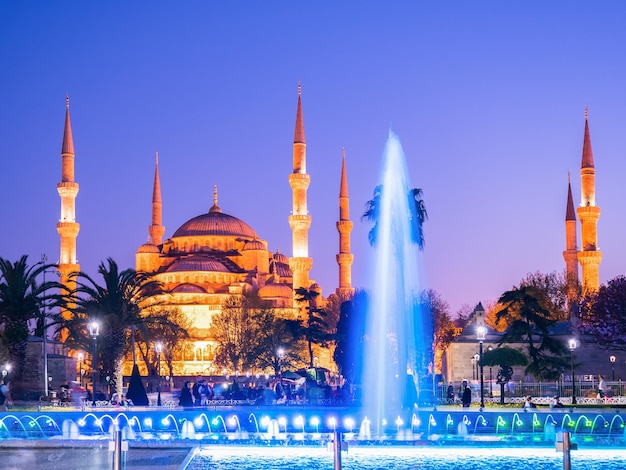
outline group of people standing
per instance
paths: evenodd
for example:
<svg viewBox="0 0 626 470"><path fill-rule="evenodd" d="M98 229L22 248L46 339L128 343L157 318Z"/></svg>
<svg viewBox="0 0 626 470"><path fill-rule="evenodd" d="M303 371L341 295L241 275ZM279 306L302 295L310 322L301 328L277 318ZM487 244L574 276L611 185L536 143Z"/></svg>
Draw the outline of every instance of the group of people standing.
<svg viewBox="0 0 626 470"><path fill-rule="evenodd" d="M199 376L193 386L194 387L190 387L190 382L186 381L181 389L179 400L179 405L183 407L204 406L211 400L213 400L214 392L212 385L208 383L205 379Z"/></svg>

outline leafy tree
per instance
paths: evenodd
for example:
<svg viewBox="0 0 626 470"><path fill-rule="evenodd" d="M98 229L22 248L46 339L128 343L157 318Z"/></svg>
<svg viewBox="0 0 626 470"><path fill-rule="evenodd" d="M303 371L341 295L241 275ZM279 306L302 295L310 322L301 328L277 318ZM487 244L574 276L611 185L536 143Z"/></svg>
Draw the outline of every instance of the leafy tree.
<svg viewBox="0 0 626 470"><path fill-rule="evenodd" d="M223 305L220 313L212 317L209 336L218 343L215 361L218 365L235 371L242 371L250 368L255 361L254 348L255 336L257 329L252 320L251 310L247 305L247 299L242 296L230 296Z"/></svg>
<svg viewBox="0 0 626 470"><path fill-rule="evenodd" d="M57 266L38 262L29 267L26 254L17 261L13 263L6 259L0 258L0 324L2 328L0 332L0 342L8 355L7 360L12 364L12 375L14 379L21 379L26 355L27 342L30 331L28 322L33 319L38 319L43 316L42 309L46 301L55 298L55 294L46 293L51 290L64 289L59 282L47 282L39 284L37 279L44 271Z"/></svg>
<svg viewBox="0 0 626 470"><path fill-rule="evenodd" d="M413 242L417 244L421 250L424 246L424 241L423 223L427 220L428 216L422 196L422 190L417 188L407 189L407 194L409 209L410 213L406 215L412 221L411 225L411 238ZM374 224L368 235L369 241L372 246L376 245L378 226L380 205L383 192L384 189L382 185L377 185L374 190L372 199L366 202L366 209L360 220L367 220Z"/></svg>
<svg viewBox="0 0 626 470"><path fill-rule="evenodd" d="M598 292L589 292L582 299L580 312L581 316L579 328L581 333L590 336L597 344L609 346L614 349L626 350L626 276L620 275L600 286Z"/></svg>
<svg viewBox="0 0 626 470"><path fill-rule="evenodd" d="M177 354L181 354L185 344L183 340L189 338L188 330L191 326L191 322L179 308L155 306L144 310L143 315L147 317L146 329L148 334L146 338L141 332L132 328L130 334L135 336L137 341L136 348L142 357L148 371L156 373L157 358L155 354L156 343L160 342L163 346L162 356L169 371L168 376L173 377L173 359ZM133 352L129 348L127 355ZM149 321L156 319L159 321Z"/></svg>
<svg viewBox="0 0 626 470"><path fill-rule="evenodd" d="M142 308L153 302L152 297L161 293L160 284L147 274L128 269L120 272L117 263L109 257L106 262L99 263L98 272L102 278L102 285L84 272L71 273L70 278L75 280L76 288L64 298L64 309L70 312L70 318L64 318L58 314L56 321L59 331L65 330L68 334L66 343L75 349L90 350L93 343L88 331L88 322L97 320L100 324L100 334L97 341L98 348L99 364L104 375L114 377L116 392L121 393L121 360L127 347L128 332L134 328L147 337L149 323L165 322L166 318L142 315Z"/></svg>
<svg viewBox="0 0 626 470"><path fill-rule="evenodd" d="M432 319L433 332L434 332L432 346L434 353L434 373L441 371L443 353L458 334L449 312L450 308L448 303L443 300L439 293L434 290L430 289L422 292L420 302L424 307L426 312L429 312Z"/></svg>
<svg viewBox="0 0 626 470"><path fill-rule="evenodd" d="M297 320L281 318L274 309L263 306L253 311L253 321L257 328L255 336L255 355L254 366L260 370L272 369L275 376L279 374L281 365L283 369L291 367L300 368L304 363L302 342L298 341L301 329L301 323ZM279 352L282 348L283 352L282 358Z"/></svg>
<svg viewBox="0 0 626 470"><path fill-rule="evenodd" d="M567 369L568 363L564 357L568 352L566 345L558 339L551 336L551 329L558 323L553 318L550 311L544 306L544 298L541 291L532 286L522 286L506 292L501 296L498 302L502 307L496 314L496 324L503 322L509 325L499 343L524 343L530 362L525 371L540 380L554 380L559 378L562 372Z"/></svg>
<svg viewBox="0 0 626 470"><path fill-rule="evenodd" d="M524 366L528 364L528 359L521 351L508 347L499 347L494 349L485 351L482 357L482 366L492 367L496 366L500 367L497 373L497 382L500 386L501 391L500 395L502 404L504 404L504 388L506 383L510 381L513 375L513 366Z"/></svg>
<svg viewBox="0 0 626 470"><path fill-rule="evenodd" d="M302 330L307 346L309 354L309 367L314 367L314 359L313 344L317 344L326 347L331 338L326 321L327 314L325 310L321 308L315 307L315 302L318 292L304 288L298 288L296 291L296 301L307 305L304 308L307 313L302 325Z"/></svg>

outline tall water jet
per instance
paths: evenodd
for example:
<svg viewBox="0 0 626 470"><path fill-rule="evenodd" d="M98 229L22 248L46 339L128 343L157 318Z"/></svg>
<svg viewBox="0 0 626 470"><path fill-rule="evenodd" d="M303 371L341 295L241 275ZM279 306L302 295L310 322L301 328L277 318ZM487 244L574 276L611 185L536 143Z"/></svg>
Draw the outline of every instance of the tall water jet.
<svg viewBox="0 0 626 470"><path fill-rule="evenodd" d="M375 255L366 330L362 387L363 403L372 423L372 430L382 437L385 422L392 426L400 416L408 416L417 400L416 389L418 375L429 361L432 339L432 328L426 315L421 312L419 301L418 241L421 234L414 194L410 183L404 154L398 138L391 130L384 151L381 183L375 196L376 212L373 243Z"/></svg>

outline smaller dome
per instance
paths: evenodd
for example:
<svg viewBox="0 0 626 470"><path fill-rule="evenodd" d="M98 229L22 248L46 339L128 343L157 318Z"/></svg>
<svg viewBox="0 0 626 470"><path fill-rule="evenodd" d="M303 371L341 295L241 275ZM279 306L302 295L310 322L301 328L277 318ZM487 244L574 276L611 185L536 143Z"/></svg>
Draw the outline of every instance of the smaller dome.
<svg viewBox="0 0 626 470"><path fill-rule="evenodd" d="M146 243L146 244L141 245L137 251L138 254L143 253L160 253L159 248L155 245L150 243Z"/></svg>
<svg viewBox="0 0 626 470"><path fill-rule="evenodd" d="M175 287L172 291L174 293L207 293L207 291L201 287L193 284L188 283L184 283Z"/></svg>
<svg viewBox="0 0 626 470"><path fill-rule="evenodd" d="M286 255L282 254L278 249L274 255L273 254L274 260L275 260L280 263L287 264L289 263L289 261Z"/></svg>
<svg viewBox="0 0 626 470"><path fill-rule="evenodd" d="M258 292L259 297L264 298L292 298L293 294L292 288L288 285L283 283L270 283L262 287Z"/></svg>
<svg viewBox="0 0 626 470"><path fill-rule="evenodd" d="M243 249L243 251L256 250L265 250L265 247L262 242L256 239L245 242Z"/></svg>

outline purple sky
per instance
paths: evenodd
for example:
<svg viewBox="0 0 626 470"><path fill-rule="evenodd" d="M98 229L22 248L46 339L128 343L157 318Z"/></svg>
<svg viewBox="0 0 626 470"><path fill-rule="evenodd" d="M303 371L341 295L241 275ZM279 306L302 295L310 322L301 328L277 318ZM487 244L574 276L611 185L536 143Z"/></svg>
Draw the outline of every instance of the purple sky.
<svg viewBox="0 0 626 470"><path fill-rule="evenodd" d="M1 2L0 7L0 103L3 222L0 232L0 256L13 260L26 253L34 263L45 252L52 263L58 260L59 241L55 226L61 209L55 186L61 179L60 156L66 93L70 95L78 181L77 218L81 226L77 257L82 269L93 274L99 261L111 256L123 267L134 267L134 251L147 240L155 153L159 152L166 236L211 206L213 184L218 185L221 210L248 222L275 249L291 255L291 233L287 221L292 201L287 176L292 170L292 148L298 81L302 81L309 187L310 255L315 259L311 275L329 295L337 287L338 206L341 148L346 150L351 206L354 287L365 287L369 282L368 225L359 218L378 180L382 152L390 125L400 137L407 157L413 186L422 188L430 220L425 224L425 285L438 291L455 312L461 305L492 301L530 272L562 271L567 174L571 170L575 203L580 200L580 168L585 105L589 106L590 128L596 166L597 200L602 212L598 229L602 283L624 272L626 194L626 3L621 1L451 2L259 2L118 2Z"/></svg>

